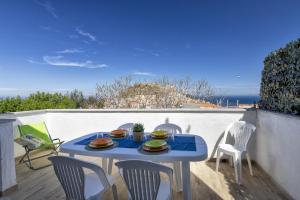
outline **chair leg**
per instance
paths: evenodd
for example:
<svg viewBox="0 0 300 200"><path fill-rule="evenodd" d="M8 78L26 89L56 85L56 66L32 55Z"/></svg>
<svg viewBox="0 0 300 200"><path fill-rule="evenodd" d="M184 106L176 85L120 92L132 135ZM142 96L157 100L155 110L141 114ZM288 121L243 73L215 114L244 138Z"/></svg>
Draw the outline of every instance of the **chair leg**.
<svg viewBox="0 0 300 200"><path fill-rule="evenodd" d="M182 184L181 173L181 169L180 162L176 161L178 162L176 162L173 164L174 168L175 179L176 181L176 186L177 192L182 191Z"/></svg>
<svg viewBox="0 0 300 200"><path fill-rule="evenodd" d="M25 153L19 161L19 164L23 162L25 158L25 156L26 158L28 153L25 149Z"/></svg>
<svg viewBox="0 0 300 200"><path fill-rule="evenodd" d="M246 152L246 157L247 159L250 172L250 175L253 176L253 172L252 167L250 156L248 152Z"/></svg>
<svg viewBox="0 0 300 200"><path fill-rule="evenodd" d="M26 149L26 154L27 160L24 160L24 163L31 169L35 169L32 167L31 160L29 154L30 151L27 151ZM28 162L29 164L30 165L27 164Z"/></svg>
<svg viewBox="0 0 300 200"><path fill-rule="evenodd" d="M240 154L238 157L239 172L239 180L238 184L241 184L242 180L242 159Z"/></svg>
<svg viewBox="0 0 300 200"><path fill-rule="evenodd" d="M114 200L118 200L117 188L115 184L112 185L113 198Z"/></svg>
<svg viewBox="0 0 300 200"><path fill-rule="evenodd" d="M111 175L112 174L113 160L112 158L109 158L108 163L108 167L107 171L108 169L108 174Z"/></svg>
<svg viewBox="0 0 300 200"><path fill-rule="evenodd" d="M233 158L231 157L229 157L229 163L232 168L233 166Z"/></svg>
<svg viewBox="0 0 300 200"><path fill-rule="evenodd" d="M32 161L40 158L47 157L53 154L56 154L53 152L46 154L42 154L44 155L34 157L30 156L30 152L35 150L30 150L29 148L25 147L25 152L26 152L19 162L19 163L23 163L29 168L33 170L36 170L44 168L51 166L51 164L45 165L37 168L32 165Z"/></svg>
<svg viewBox="0 0 300 200"><path fill-rule="evenodd" d="M221 154L220 150L217 150L217 155L216 166L216 170L218 173L219 167L219 166Z"/></svg>
<svg viewBox="0 0 300 200"><path fill-rule="evenodd" d="M239 166L237 165L239 165L237 156L235 154L233 157L234 163L233 161L234 165L234 169L235 175L236 183L239 183L239 177L238 168Z"/></svg>

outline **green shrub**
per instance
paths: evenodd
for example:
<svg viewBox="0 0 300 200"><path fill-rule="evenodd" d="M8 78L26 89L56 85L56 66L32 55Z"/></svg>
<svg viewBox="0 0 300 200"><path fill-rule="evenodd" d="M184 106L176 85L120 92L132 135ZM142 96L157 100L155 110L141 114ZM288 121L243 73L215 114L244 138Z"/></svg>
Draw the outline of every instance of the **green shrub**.
<svg viewBox="0 0 300 200"><path fill-rule="evenodd" d="M30 110L49 109L57 109L72 108L76 108L76 102L70 99L70 97L66 95L62 95L61 93L54 93L54 94L42 92L38 92L34 94L32 94L26 98L17 97L11 98L7 98L0 100L0 113L13 112Z"/></svg>
<svg viewBox="0 0 300 200"><path fill-rule="evenodd" d="M260 92L261 101L260 102L259 107L266 110L276 111L280 112L293 114L300 115L300 38L295 41L288 43L285 48L281 48L271 53L265 58L264 63L264 68L262 74L262 78Z"/></svg>

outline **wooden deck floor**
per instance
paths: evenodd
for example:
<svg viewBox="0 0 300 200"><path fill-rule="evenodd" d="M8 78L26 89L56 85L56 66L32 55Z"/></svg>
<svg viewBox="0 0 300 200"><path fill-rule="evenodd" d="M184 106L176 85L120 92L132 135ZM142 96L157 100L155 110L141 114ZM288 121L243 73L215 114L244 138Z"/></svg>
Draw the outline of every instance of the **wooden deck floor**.
<svg viewBox="0 0 300 200"><path fill-rule="evenodd" d="M250 176L247 164L243 164L243 184L239 187L234 181L234 172L228 163L221 163L219 173L215 173L215 162L197 162L191 163L191 182L193 199L210 199L214 200L223 199L268 199L272 200L281 199L291 199L284 191L280 190L264 172L254 165L254 177ZM65 199L64 192L53 171L52 167L49 167L35 171L28 169L25 165L21 164L16 166L17 172L18 190L11 193L2 199L20 200L23 199L29 200L51 199ZM119 199L127 199L127 192L125 186L120 177L117 180L117 184ZM76 157L84 160L88 160L92 162L101 163L100 159L85 157ZM39 159L39 161L35 161L35 164L40 165L49 162L45 159ZM176 193L174 190L174 199L182 199L182 193ZM109 191L105 196L105 199L113 199ZM113 173L117 173L115 168Z"/></svg>

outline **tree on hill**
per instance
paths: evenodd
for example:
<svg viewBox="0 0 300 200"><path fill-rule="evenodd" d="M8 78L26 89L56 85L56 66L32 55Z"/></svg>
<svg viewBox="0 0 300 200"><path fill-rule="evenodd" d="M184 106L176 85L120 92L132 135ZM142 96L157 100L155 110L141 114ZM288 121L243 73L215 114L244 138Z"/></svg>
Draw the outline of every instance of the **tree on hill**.
<svg viewBox="0 0 300 200"><path fill-rule="evenodd" d="M114 81L110 84L97 84L96 95L97 99L104 102L104 108L145 108L149 107L154 108L174 108L179 107L185 103L194 102L202 103L206 100L213 95L213 90L207 81L203 80L193 81L189 78L182 79L178 80L172 80L166 77L163 77L155 81L151 82L147 82L133 81L131 77L123 77Z"/></svg>

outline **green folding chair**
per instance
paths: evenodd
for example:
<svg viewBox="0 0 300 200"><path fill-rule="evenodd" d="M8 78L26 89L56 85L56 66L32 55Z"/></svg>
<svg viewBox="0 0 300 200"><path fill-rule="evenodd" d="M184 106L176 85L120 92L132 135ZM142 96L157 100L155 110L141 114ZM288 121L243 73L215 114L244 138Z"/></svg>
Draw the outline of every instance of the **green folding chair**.
<svg viewBox="0 0 300 200"><path fill-rule="evenodd" d="M37 168L33 167L32 162L34 160L44 157L52 155L58 155L58 150L59 146L64 142L59 139L59 138L52 139L44 122L40 123L23 125L19 125L18 127L20 134L20 138L16 139L16 142L20 144L24 147L25 151L25 153L20 160L19 163L25 163L30 169L34 169L34 170L46 167L51 165L51 164ZM35 150L44 150L42 149L47 150L51 149L51 152L40 156L34 157L30 157L30 152L31 152Z"/></svg>

